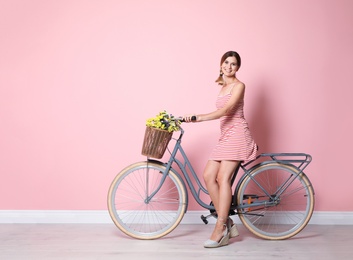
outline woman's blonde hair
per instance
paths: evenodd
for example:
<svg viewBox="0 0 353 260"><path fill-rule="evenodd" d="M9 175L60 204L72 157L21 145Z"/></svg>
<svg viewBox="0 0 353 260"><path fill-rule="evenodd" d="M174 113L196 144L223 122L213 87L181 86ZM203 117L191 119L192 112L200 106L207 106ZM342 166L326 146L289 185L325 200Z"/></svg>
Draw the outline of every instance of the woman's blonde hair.
<svg viewBox="0 0 353 260"><path fill-rule="evenodd" d="M229 57L235 57L237 61L238 70L240 68L241 64L241 60L240 56L237 52L233 51L228 51L223 55L221 59L220 66L222 66L223 62ZM220 68L220 72L219 76L215 82L219 84L219 85L223 85L224 83L222 70Z"/></svg>

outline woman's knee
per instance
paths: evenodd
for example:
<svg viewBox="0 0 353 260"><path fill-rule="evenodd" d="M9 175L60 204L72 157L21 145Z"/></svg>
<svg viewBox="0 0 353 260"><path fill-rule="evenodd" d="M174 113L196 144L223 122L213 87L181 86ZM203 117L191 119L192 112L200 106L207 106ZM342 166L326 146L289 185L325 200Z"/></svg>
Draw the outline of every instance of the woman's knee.
<svg viewBox="0 0 353 260"><path fill-rule="evenodd" d="M216 182L216 175L214 173L207 171L206 170L203 174L204 182L205 180L206 184Z"/></svg>
<svg viewBox="0 0 353 260"><path fill-rule="evenodd" d="M217 175L219 170L219 167L220 163L213 161L209 161L207 164L205 169L203 173L203 177L206 183L216 182Z"/></svg>
<svg viewBox="0 0 353 260"><path fill-rule="evenodd" d="M218 176L217 180L216 180L220 188L225 187L223 188L227 188L231 186L230 183L230 179L226 178L223 177L225 176Z"/></svg>

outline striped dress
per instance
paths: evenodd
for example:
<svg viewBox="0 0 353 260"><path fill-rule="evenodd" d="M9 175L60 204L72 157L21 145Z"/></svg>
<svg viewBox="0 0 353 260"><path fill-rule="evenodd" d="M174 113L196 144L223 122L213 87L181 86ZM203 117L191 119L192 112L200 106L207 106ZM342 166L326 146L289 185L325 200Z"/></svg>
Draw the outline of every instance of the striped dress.
<svg viewBox="0 0 353 260"><path fill-rule="evenodd" d="M256 158L257 152L257 146L253 139L251 134L247 123L244 117L243 106L244 108L244 99L235 106L229 114L220 118L220 125L221 135L219 139L218 143L212 152L209 160L221 161L222 160L248 161ZM221 108L227 103L231 96L231 93L224 96L218 96L216 103L217 110Z"/></svg>

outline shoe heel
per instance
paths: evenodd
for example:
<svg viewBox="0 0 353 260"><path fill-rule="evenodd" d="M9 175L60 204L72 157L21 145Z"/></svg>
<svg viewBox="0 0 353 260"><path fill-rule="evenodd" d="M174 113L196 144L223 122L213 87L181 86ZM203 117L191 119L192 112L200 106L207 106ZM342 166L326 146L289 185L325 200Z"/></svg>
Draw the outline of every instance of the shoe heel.
<svg viewBox="0 0 353 260"><path fill-rule="evenodd" d="M232 227L231 225L230 232L229 232L230 234L230 238L233 238L239 236L239 233L235 224L234 223Z"/></svg>
<svg viewBox="0 0 353 260"><path fill-rule="evenodd" d="M239 236L239 233L237 229L236 224L235 225L229 217L228 216L227 222L226 222L229 233L229 237L232 238Z"/></svg>
<svg viewBox="0 0 353 260"><path fill-rule="evenodd" d="M229 234L228 234L222 238L219 244L219 246L224 246L229 244Z"/></svg>

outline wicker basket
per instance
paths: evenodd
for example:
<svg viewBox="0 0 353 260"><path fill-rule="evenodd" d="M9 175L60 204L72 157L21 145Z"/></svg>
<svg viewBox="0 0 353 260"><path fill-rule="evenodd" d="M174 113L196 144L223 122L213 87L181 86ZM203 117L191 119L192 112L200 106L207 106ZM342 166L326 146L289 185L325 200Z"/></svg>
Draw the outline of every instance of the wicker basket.
<svg viewBox="0 0 353 260"><path fill-rule="evenodd" d="M164 154L169 142L171 139L173 133L171 131L171 133L165 130L158 129L150 127L146 127L143 145L142 150L142 155L149 157L158 158L158 159L162 158Z"/></svg>

